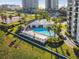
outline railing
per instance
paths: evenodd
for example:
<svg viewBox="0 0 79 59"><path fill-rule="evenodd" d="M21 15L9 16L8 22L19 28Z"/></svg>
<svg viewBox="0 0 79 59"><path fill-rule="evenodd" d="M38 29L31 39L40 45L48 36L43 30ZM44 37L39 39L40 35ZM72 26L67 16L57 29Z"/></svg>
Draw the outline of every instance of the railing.
<svg viewBox="0 0 79 59"><path fill-rule="evenodd" d="M26 33L19 33L21 34L29 37L33 39L34 40L40 41L40 42L44 44L46 41L43 41L44 39L36 37L37 36L33 36ZM41 40L42 40L42 41L41 42Z"/></svg>

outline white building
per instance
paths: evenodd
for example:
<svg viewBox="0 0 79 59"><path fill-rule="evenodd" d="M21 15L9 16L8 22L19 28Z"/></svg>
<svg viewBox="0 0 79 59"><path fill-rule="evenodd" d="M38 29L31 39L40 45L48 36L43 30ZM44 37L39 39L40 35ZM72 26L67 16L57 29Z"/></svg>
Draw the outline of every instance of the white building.
<svg viewBox="0 0 79 59"><path fill-rule="evenodd" d="M38 0L22 0L22 3L23 9L38 9Z"/></svg>
<svg viewBox="0 0 79 59"><path fill-rule="evenodd" d="M69 30L68 30L71 35L75 40L79 42L79 0L68 0L68 14L69 26Z"/></svg>
<svg viewBox="0 0 79 59"><path fill-rule="evenodd" d="M53 10L58 10L58 0L45 0L45 8L48 10L52 9Z"/></svg>
<svg viewBox="0 0 79 59"><path fill-rule="evenodd" d="M50 21L45 20L47 19L43 19L41 20L36 20L28 24L26 27L29 26L32 28L33 27L46 27L50 25L50 26L54 24L54 22Z"/></svg>

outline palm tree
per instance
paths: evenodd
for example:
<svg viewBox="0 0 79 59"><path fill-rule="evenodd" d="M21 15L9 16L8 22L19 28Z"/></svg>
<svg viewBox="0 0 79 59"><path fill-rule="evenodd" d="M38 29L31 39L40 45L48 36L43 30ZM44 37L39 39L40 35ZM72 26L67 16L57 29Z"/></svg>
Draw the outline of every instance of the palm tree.
<svg viewBox="0 0 79 59"><path fill-rule="evenodd" d="M4 15L2 13L1 16L2 22L4 22Z"/></svg>
<svg viewBox="0 0 79 59"><path fill-rule="evenodd" d="M17 15L19 18L20 20L21 15L19 12Z"/></svg>
<svg viewBox="0 0 79 59"><path fill-rule="evenodd" d="M50 16L47 16L46 20L47 18L47 21L49 21L51 20Z"/></svg>
<svg viewBox="0 0 79 59"><path fill-rule="evenodd" d="M19 13L16 15L19 17L22 15Z"/></svg>
<svg viewBox="0 0 79 59"><path fill-rule="evenodd" d="M48 31L50 34L51 37L51 31L49 31L53 28L51 26L47 26Z"/></svg>
<svg viewBox="0 0 79 59"><path fill-rule="evenodd" d="M12 21L12 15L9 15L10 20Z"/></svg>
<svg viewBox="0 0 79 59"><path fill-rule="evenodd" d="M4 21L6 22L7 18L6 14L4 17Z"/></svg>
<svg viewBox="0 0 79 59"><path fill-rule="evenodd" d="M62 20L57 18L55 18L51 20L54 21L54 25L53 28L55 32L56 33L58 33L56 34L60 33L61 29L61 24Z"/></svg>
<svg viewBox="0 0 79 59"><path fill-rule="evenodd" d="M52 27L52 31L54 32L54 37L55 39L56 31L57 29L55 23Z"/></svg>
<svg viewBox="0 0 79 59"><path fill-rule="evenodd" d="M54 33L54 37L47 39L50 41L48 41L51 45L53 41L56 42L55 38L56 40L57 38L56 39L56 34L59 34L61 31L61 21L56 19L57 18L51 20L55 21L54 22L54 25L52 26L47 27L47 28L52 30ZM59 25L56 24L59 22ZM51 59L52 59L52 55L51 54ZM49 31L50 35L52 34L50 33ZM50 20L49 18L48 20ZM51 49L52 51L52 48ZM57 48L56 49L57 51Z"/></svg>
<svg viewBox="0 0 79 59"><path fill-rule="evenodd" d="M38 16L36 12L35 15L35 19L38 19Z"/></svg>
<svg viewBox="0 0 79 59"><path fill-rule="evenodd" d="M51 36L51 34L50 30L53 28L50 26L47 27L49 34L50 32L50 36ZM52 37L49 38L48 41L51 45L52 43ZM51 59L52 59L52 53L51 55ZM51 49L52 51L52 46Z"/></svg>

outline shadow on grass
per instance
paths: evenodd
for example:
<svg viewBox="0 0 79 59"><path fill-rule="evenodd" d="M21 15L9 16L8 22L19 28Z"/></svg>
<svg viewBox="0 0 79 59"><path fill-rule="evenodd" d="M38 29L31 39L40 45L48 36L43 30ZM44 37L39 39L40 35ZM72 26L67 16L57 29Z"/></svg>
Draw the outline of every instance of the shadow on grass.
<svg viewBox="0 0 79 59"><path fill-rule="evenodd" d="M59 41L61 42L54 42L51 44L52 43L48 43L48 47L49 46L53 48L57 48L63 45L64 43L64 41Z"/></svg>
<svg viewBox="0 0 79 59"><path fill-rule="evenodd" d="M59 57L57 56L55 56L55 59L59 59ZM59 53L57 49L56 47L56 52Z"/></svg>
<svg viewBox="0 0 79 59"><path fill-rule="evenodd" d="M64 49L63 51L62 45L60 48L63 55L65 56Z"/></svg>
<svg viewBox="0 0 79 59"><path fill-rule="evenodd" d="M79 59L79 48L73 48L75 54L77 58L78 59Z"/></svg>
<svg viewBox="0 0 79 59"><path fill-rule="evenodd" d="M7 37L10 33L7 32L6 35ZM12 31L14 30L10 30L11 33Z"/></svg>

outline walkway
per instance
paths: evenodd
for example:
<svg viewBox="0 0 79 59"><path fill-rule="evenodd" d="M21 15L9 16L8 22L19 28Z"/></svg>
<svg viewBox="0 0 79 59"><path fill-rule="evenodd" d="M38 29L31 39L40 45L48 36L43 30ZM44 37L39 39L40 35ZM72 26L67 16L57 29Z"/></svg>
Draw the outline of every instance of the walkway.
<svg viewBox="0 0 79 59"><path fill-rule="evenodd" d="M64 34L61 35L66 39L64 41L68 46L72 48L76 47L76 44L72 41L74 40L71 40Z"/></svg>

